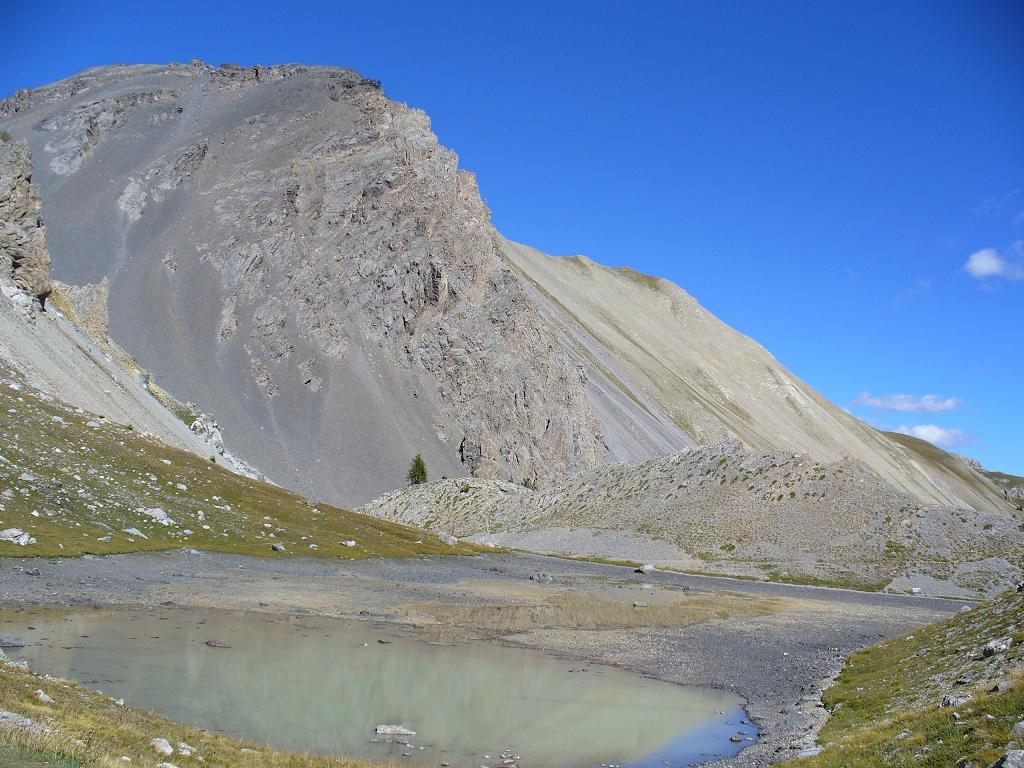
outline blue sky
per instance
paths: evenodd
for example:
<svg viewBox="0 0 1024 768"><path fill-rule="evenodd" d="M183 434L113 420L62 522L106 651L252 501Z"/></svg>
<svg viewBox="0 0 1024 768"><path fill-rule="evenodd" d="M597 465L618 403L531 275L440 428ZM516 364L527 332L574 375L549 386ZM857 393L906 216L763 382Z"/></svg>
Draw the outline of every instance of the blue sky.
<svg viewBox="0 0 1024 768"><path fill-rule="evenodd" d="M789 368L837 403L879 426L912 431L1005 472L1024 473L1024 3L979 0L911 2L513 3L249 3L177 2L155 12L135 3L20 3L4 12L5 46L0 55L0 94L58 79L91 65L192 59L245 64L290 61L348 66L382 82L388 95L428 111L441 141L458 152L464 167L477 173L499 230L556 255L583 253L607 265L628 265L676 281L722 319L760 341Z"/></svg>

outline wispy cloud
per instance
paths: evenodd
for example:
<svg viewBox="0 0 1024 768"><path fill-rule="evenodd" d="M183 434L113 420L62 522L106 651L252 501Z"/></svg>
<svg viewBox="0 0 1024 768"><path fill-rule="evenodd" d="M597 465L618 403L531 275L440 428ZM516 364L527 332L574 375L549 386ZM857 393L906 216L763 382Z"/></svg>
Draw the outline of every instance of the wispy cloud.
<svg viewBox="0 0 1024 768"><path fill-rule="evenodd" d="M890 306L890 310L896 310L904 303L929 293L932 287L933 283L930 278L919 278L912 286L905 288L902 292L892 299Z"/></svg>
<svg viewBox="0 0 1024 768"><path fill-rule="evenodd" d="M932 424L923 424L921 425L901 425L894 430L899 433L913 436L931 443L942 448L952 448L963 445L971 441L971 436L962 430L954 428L946 428Z"/></svg>
<svg viewBox="0 0 1024 768"><path fill-rule="evenodd" d="M1024 265L1020 264L1021 256L1024 251L1024 241L1017 241L1010 248L1012 255L1007 256L1001 253L994 248L987 248L976 251L970 255L964 266L964 270L973 277L979 280L984 280L992 278L1002 278L1015 281L1024 279Z"/></svg>
<svg viewBox="0 0 1024 768"><path fill-rule="evenodd" d="M935 394L927 394L920 396L909 394L896 394L876 396L868 392L863 392L851 403L851 407L860 406L867 406L877 410L912 412L945 412L954 410L961 405L963 399L956 397L947 397Z"/></svg>
<svg viewBox="0 0 1024 768"><path fill-rule="evenodd" d="M975 206L972 211L975 215L980 217L996 219L1000 218L1005 208L1014 202L1022 194L1022 189L1017 188L1002 196L996 197L991 197L982 201Z"/></svg>

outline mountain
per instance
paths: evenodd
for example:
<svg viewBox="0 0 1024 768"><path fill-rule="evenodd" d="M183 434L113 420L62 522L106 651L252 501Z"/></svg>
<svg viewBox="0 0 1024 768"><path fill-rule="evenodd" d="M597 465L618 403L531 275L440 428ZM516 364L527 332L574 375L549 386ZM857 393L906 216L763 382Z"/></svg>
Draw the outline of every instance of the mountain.
<svg viewBox="0 0 1024 768"><path fill-rule="evenodd" d="M545 489L612 463L652 461L685 449L735 438L753 453L795 452L823 465L849 460L915 501L1009 515L1013 510L993 483L959 459L935 456L863 425L785 370L766 350L713 317L676 285L628 270L609 270L581 257L554 258L504 239L494 228L472 175L459 170L455 154L439 146L425 114L385 98L378 84L345 69L291 65L243 68L187 64L104 67L0 101L0 129L31 144L55 276L67 283L108 286L109 335L139 363L141 374L180 401L192 401L223 424L233 452L277 483L332 502L359 504L400 486L412 455L422 453L432 473L495 479Z"/></svg>

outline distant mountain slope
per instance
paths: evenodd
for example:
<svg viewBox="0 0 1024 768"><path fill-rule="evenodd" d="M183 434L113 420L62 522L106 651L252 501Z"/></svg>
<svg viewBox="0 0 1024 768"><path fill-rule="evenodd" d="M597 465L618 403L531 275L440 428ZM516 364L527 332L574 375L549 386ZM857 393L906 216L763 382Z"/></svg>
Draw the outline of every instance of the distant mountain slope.
<svg viewBox="0 0 1024 768"><path fill-rule="evenodd" d="M956 504L989 510L1006 508L1001 493L978 474L949 473L844 413L779 366L765 350L715 319L676 286L626 270L607 270L582 259L559 260L508 242L495 231L472 175L459 171L455 154L439 146L425 114L385 98L377 83L344 69L290 65L242 68L188 65L104 67L0 101L0 128L32 144L56 278L81 285L109 281L109 333L176 398L195 402L225 425L232 451L282 485L336 502L358 504L401 485L411 456L421 452L434 475L486 477L544 488L609 462L655 458L693 445L735 436L753 449L804 452L825 463L847 455L923 502Z"/></svg>
<svg viewBox="0 0 1024 768"><path fill-rule="evenodd" d="M927 451L908 445L901 437L876 431L823 397L779 364L765 348L716 319L676 284L633 271L603 267L584 257L561 258L549 256L535 249L503 239L502 254L537 288L549 305L562 314L561 323L578 326L577 337L586 337L631 375L620 387L649 398L700 444L734 436L755 451L789 450L804 453L821 462L833 462L848 457L863 464L894 486L928 503L962 505L991 510L1005 509L1001 493L963 461L931 445Z"/></svg>

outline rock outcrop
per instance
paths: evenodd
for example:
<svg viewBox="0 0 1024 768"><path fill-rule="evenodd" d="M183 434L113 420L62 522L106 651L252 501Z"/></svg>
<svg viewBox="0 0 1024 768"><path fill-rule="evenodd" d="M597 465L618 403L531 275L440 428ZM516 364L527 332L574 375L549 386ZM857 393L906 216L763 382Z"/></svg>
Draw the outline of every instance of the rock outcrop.
<svg viewBox="0 0 1024 768"><path fill-rule="evenodd" d="M46 245L39 190L32 182L32 157L26 141L11 141L8 133L0 137L0 276L37 301L42 306L50 292L50 261Z"/></svg>

